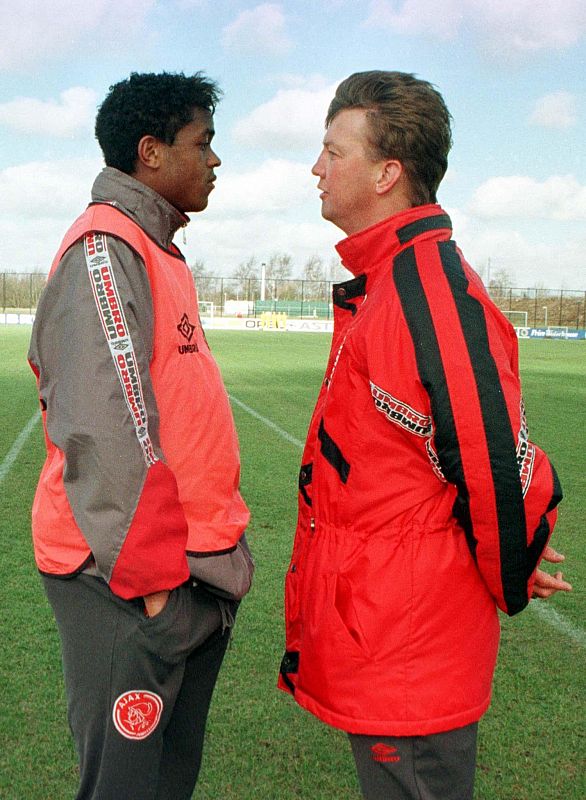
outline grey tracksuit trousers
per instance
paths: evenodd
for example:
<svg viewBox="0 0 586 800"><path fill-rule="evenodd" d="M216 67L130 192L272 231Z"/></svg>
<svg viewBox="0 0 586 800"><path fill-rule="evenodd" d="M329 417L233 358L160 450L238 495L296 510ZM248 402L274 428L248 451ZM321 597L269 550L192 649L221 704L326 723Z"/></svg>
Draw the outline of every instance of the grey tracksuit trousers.
<svg viewBox="0 0 586 800"><path fill-rule="evenodd" d="M365 800L472 800L474 784L478 722L442 733L421 736L390 737L382 736L349 735L362 793Z"/></svg>
<svg viewBox="0 0 586 800"><path fill-rule="evenodd" d="M142 599L126 601L114 595L102 579L83 574L69 580L43 577L44 586L55 615L61 639L69 721L79 757L81 783L75 800L187 800L191 798L200 768L205 725L213 690L229 638L229 630L224 630L219 600L204 589L186 584L172 591L164 611L152 618L146 618Z"/></svg>

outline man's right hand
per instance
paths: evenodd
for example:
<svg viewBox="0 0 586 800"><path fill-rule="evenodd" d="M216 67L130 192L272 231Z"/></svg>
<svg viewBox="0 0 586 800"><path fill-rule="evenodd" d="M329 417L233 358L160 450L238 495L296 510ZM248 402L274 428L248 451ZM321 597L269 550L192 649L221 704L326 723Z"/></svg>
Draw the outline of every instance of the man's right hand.
<svg viewBox="0 0 586 800"><path fill-rule="evenodd" d="M167 603L170 594L170 590L163 590L151 594L144 597L145 610L148 617L154 617L164 609Z"/></svg>
<svg viewBox="0 0 586 800"><path fill-rule="evenodd" d="M536 573L532 597L537 598L546 599L554 594L558 591L571 591L573 586L563 579L563 574L560 570L553 575L537 568ZM542 556L543 560L553 563L560 563L565 560L565 556L555 551L549 544L545 549Z"/></svg>

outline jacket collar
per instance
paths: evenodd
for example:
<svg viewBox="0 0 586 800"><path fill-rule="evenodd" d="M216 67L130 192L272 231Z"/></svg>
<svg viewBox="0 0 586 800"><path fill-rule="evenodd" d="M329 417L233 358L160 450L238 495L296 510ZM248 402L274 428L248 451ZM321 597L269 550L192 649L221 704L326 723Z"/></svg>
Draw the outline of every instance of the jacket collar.
<svg viewBox="0 0 586 800"><path fill-rule="evenodd" d="M387 264L401 250L417 241L428 239L449 239L452 231L451 219L438 204L430 204L406 209L378 223L348 237L337 244L336 248L344 266L356 276L373 274L383 264Z"/></svg>
<svg viewBox="0 0 586 800"><path fill-rule="evenodd" d="M106 202L118 208L129 216L153 239L165 249L169 249L173 238L178 229L189 223L189 218L173 206L154 190L129 175L111 167L105 167L95 180L92 190L92 202Z"/></svg>

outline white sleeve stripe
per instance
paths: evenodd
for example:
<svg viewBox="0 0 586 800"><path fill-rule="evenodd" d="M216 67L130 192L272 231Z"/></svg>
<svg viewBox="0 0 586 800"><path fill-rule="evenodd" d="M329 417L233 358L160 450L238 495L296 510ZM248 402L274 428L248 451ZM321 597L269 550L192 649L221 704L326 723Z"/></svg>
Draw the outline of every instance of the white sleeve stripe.
<svg viewBox="0 0 586 800"><path fill-rule="evenodd" d="M433 422L431 416L422 413L394 397L389 393L370 381L371 393L377 410L383 414L389 421L415 436L425 439L425 449L432 468L439 480L446 482L437 454L432 445L432 441L434 434Z"/></svg>
<svg viewBox="0 0 586 800"><path fill-rule="evenodd" d="M516 454L520 475L522 487L523 497L525 497L529 489L531 483L535 458L535 446L529 441L525 410L523 398L521 396L520 405L520 426L517 443Z"/></svg>
<svg viewBox="0 0 586 800"><path fill-rule="evenodd" d="M99 318L104 332L122 389L125 401L130 413L146 464L150 467L158 461L148 432L148 417L143 395L143 391L132 341L126 321L109 254L105 235L97 232L89 232L84 238L84 250L87 268Z"/></svg>

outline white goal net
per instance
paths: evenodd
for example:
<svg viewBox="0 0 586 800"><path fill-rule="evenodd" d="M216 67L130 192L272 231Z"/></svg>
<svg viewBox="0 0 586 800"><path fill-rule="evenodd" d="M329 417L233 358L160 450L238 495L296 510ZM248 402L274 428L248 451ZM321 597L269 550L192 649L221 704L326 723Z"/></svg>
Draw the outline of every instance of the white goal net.
<svg viewBox="0 0 586 800"><path fill-rule="evenodd" d="M502 311L503 315L507 318L514 327L522 327L526 329L528 320L528 311L514 311L510 310L508 311Z"/></svg>
<svg viewBox="0 0 586 800"><path fill-rule="evenodd" d="M200 318L214 319L214 315L215 307L213 302L199 300L198 305Z"/></svg>

